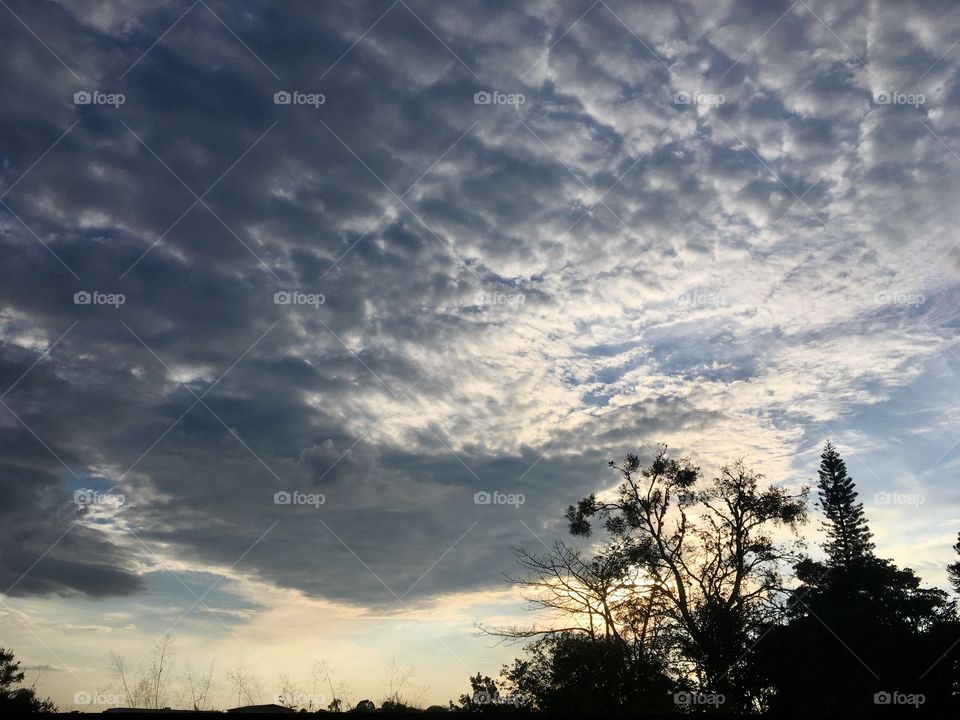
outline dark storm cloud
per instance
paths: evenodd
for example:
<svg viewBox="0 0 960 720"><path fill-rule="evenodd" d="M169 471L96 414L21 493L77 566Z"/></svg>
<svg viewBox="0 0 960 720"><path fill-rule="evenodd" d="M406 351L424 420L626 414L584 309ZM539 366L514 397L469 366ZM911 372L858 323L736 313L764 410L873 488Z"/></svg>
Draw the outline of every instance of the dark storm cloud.
<svg viewBox="0 0 960 720"><path fill-rule="evenodd" d="M206 570L231 568L322 597L387 605L414 584L409 597L494 585L509 544L548 542L567 503L609 482L604 460L670 433L706 432L724 419L728 400L708 393L693 399L681 383L740 383L803 364L788 354L811 333L794 298L829 294L839 281L825 260L845 259L863 285L887 278L887 253L909 233L942 234L942 202L956 190L951 161L908 108L871 105L871 92L909 86L949 44L930 39L936 8L924 12L923 45L897 67L902 38L869 49L883 78L863 68L867 22L857 3L812 4L844 42L802 8L783 3L598 5L585 16L580 4L275 3L12 3L0 31L0 123L3 343L0 358L0 441L4 521L0 581L12 585L76 519L82 520L15 586L18 593L130 594L142 590L143 540L173 548L177 557ZM948 143L956 139L953 61L943 61L915 86L932 99L920 115ZM105 532L71 504L74 489L92 484L124 493L125 504ZM728 102L710 111L673 101L678 90L725 94ZM474 492L524 493L520 508L475 505ZM324 494L321 507L274 505L280 490ZM81 90L124 94L120 107L73 104ZM524 105L475 105L479 90L524 94ZM120 307L73 304L80 291L124 294ZM275 105L277 91L324 94L323 104ZM828 340L850 330L862 307L816 331ZM324 297L313 305L275 304L274 293L293 290ZM902 324L887 312L869 326L872 338ZM895 35L884 16L869 25ZM880 381L896 383L894 367Z"/></svg>

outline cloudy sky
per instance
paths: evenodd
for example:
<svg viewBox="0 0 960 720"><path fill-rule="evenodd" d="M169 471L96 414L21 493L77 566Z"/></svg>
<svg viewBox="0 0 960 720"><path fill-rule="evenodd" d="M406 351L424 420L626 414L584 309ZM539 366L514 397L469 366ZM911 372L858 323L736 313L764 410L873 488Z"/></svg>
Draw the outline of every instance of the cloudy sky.
<svg viewBox="0 0 960 720"><path fill-rule="evenodd" d="M474 636L474 623L525 617L503 581L513 543L536 549L563 535L563 507L614 482L605 460L666 442L711 472L740 456L777 484L810 482L825 438L837 443L862 494L880 551L941 585L960 521L959 385L960 8L949 2L776 1L364 2L36 2L4 0L0 4L0 582L0 645L12 647L60 704L108 686L111 649L135 663L165 631L175 636L179 663L217 661L220 704L230 703L222 671L242 661L270 694L282 669L306 686L313 660L324 657L355 699L381 696L390 660L418 668L414 683L425 702L443 702L516 653ZM483 491L504 502L476 504Z"/></svg>

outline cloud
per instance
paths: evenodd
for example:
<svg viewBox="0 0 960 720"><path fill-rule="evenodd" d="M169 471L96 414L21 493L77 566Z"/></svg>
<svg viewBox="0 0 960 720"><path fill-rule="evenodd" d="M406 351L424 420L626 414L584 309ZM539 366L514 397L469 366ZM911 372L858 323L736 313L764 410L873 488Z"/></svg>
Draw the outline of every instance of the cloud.
<svg viewBox="0 0 960 720"><path fill-rule="evenodd" d="M13 22L3 28L3 180L0 387L1 504L0 581L22 595L132 596L153 585L161 563L225 578L245 577L332 601L377 608L498 586L510 544L539 543L530 532L562 533L561 509L581 495L610 484L604 460L664 439L711 467L744 454L776 480L811 473L795 461L837 428L856 438L852 416L893 400L934 372L952 388L957 282L952 198L956 195L956 60L946 52L956 29L932 7L904 18L897 8L837 2L633 6L602 2L584 15L581 7L420 6L331 3L305 11L254 5L183 7L15 7L50 49ZM78 487L124 494L123 509L74 507ZM483 489L526 494L518 509L476 506L472 496ZM124 94L123 105L73 104L80 90ZM276 505L278 490L324 496L322 505ZM480 90L524 95L524 104L474 104ZM278 91L323 94L323 104L274 104ZM74 304L77 292L123 295L123 304ZM926 95L923 105L877 103L886 91ZM250 608L216 603L218 616L241 622ZM315 302L274 302L280 291L301 293ZM714 98L681 103L680 90ZM949 479L936 471L923 482L938 485Z"/></svg>

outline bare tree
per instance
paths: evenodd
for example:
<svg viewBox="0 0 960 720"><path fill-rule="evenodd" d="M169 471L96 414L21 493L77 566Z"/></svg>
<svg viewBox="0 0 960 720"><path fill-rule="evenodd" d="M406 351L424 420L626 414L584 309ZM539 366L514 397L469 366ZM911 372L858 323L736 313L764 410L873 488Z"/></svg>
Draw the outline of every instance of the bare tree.
<svg viewBox="0 0 960 720"><path fill-rule="evenodd" d="M237 706L240 706L245 699L249 705L260 703L260 688L257 679L246 670L242 663L239 663L225 673L228 681L237 695Z"/></svg>
<svg viewBox="0 0 960 720"><path fill-rule="evenodd" d="M279 685L280 689L276 698L277 703L285 707L296 709L300 707L303 696L302 692L286 673L279 673Z"/></svg>
<svg viewBox="0 0 960 720"><path fill-rule="evenodd" d="M411 698L404 698L405 689L412 689L410 681L415 675L415 667L411 665L405 668L400 667L394 657L388 668L388 675L386 681L387 693L381 704L388 704L397 706L416 705L421 699L427 688L416 690L416 694Z"/></svg>
<svg viewBox="0 0 960 720"><path fill-rule="evenodd" d="M532 638L527 659L517 661L501 673L501 691L515 703L568 713L574 707L585 709L593 703L623 712L647 705L651 698L662 697L665 685L664 615L657 585L646 581L638 564L619 544L610 544L591 557L577 547L558 541L542 555L514 547L515 558L523 572L519 577L506 576L509 582L519 587L531 610L542 616L529 626L481 627L482 631L508 643ZM472 685L483 684L483 677L471 678Z"/></svg>
<svg viewBox="0 0 960 720"><path fill-rule="evenodd" d="M160 709L167 706L168 683L171 672L171 665L173 653L173 639L169 634L165 634L154 648L152 652L152 659L149 671L149 679L152 692L151 696L153 709Z"/></svg>
<svg viewBox="0 0 960 720"><path fill-rule="evenodd" d="M211 660L205 671L194 669L191 664L187 663L184 672L184 680L186 684L192 709L196 711L201 711L209 708L208 703L213 684L214 662Z"/></svg>
<svg viewBox="0 0 960 720"><path fill-rule="evenodd" d="M126 705L131 708L154 709L162 709L170 704L170 689L169 682L172 670L173 646L173 638L168 634L162 637L151 651L151 664L146 668L141 665L135 669L129 667L124 657L111 652L111 663L114 677L119 681Z"/></svg>
<svg viewBox="0 0 960 720"><path fill-rule="evenodd" d="M332 680L330 667L325 659L322 658L313 662L312 693L307 710L312 712L320 709L319 696L317 692L318 685L325 682L330 694L330 699L326 709L335 712L340 712L345 705L346 688L341 684L335 688Z"/></svg>
<svg viewBox="0 0 960 720"><path fill-rule="evenodd" d="M123 694L126 706L132 708L139 708L144 707L143 700L146 694L145 687L141 686L137 679L132 677L127 665L126 659L111 650L111 668L114 676L120 684L121 690Z"/></svg>
<svg viewBox="0 0 960 720"><path fill-rule="evenodd" d="M614 548L587 559L580 548L558 541L543 554L537 554L520 547L513 548L515 559L524 573L521 577L506 576L507 581L519 587L531 610L546 611L549 617L545 624L496 628L481 627L484 632L509 640L516 640L567 633L581 634L593 638L612 638L646 640L649 622L645 622L639 632L632 621L638 593L654 597L655 587L642 587L640 570Z"/></svg>

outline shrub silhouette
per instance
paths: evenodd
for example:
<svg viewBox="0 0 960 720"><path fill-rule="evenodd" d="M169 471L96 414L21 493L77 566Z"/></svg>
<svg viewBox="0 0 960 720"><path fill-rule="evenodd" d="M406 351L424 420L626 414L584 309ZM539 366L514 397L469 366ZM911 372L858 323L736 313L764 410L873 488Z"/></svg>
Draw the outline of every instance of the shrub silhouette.
<svg viewBox="0 0 960 720"><path fill-rule="evenodd" d="M49 712L56 712L56 707L50 699L39 699L33 687L18 687L25 680L25 673L21 668L21 663L16 660L13 652L4 648L0 648L0 710L12 716L19 714Z"/></svg>

